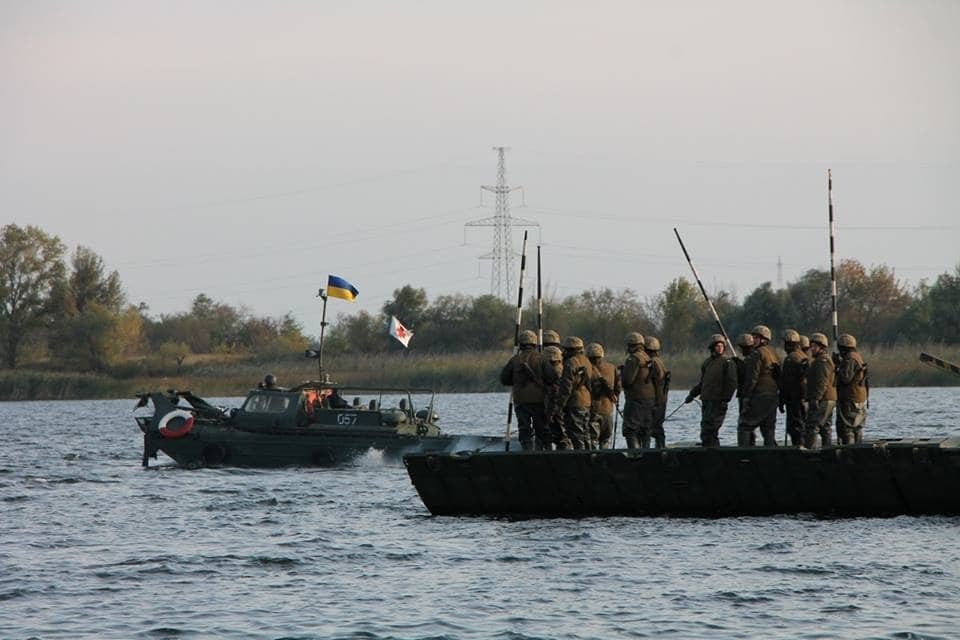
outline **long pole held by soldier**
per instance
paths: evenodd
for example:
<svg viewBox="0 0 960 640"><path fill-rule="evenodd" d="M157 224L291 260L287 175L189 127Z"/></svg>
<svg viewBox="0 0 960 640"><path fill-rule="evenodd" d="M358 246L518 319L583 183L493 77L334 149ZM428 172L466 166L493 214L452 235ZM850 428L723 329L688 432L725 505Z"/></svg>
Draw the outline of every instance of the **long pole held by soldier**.
<svg viewBox="0 0 960 640"><path fill-rule="evenodd" d="M515 356L518 351L519 345L519 336L521 328L522 316L523 292L523 285L526 263L526 249L527 245L528 231L524 231L521 258L521 264L519 278L517 309L514 340L514 347L513 352ZM511 391L508 403L507 420L504 439L504 443L505 451L509 451L510 447L511 430L513 410L513 395Z"/></svg>
<svg viewBox="0 0 960 640"><path fill-rule="evenodd" d="M832 172L828 168L828 200L829 234L830 266L831 282L832 318L833 339L834 351L837 347L839 337L837 280L835 266L835 229L834 210L832 196Z"/></svg>
<svg viewBox="0 0 960 640"><path fill-rule="evenodd" d="M537 245L537 299L538 317L537 315L538 350L542 353L543 347L543 314L541 264L541 246Z"/></svg>
<svg viewBox="0 0 960 640"><path fill-rule="evenodd" d="M732 343L722 323L713 303L708 295L697 271L676 228L674 228L675 234L701 292L705 299L716 323L720 333L724 336L728 350L731 356L736 353Z"/></svg>

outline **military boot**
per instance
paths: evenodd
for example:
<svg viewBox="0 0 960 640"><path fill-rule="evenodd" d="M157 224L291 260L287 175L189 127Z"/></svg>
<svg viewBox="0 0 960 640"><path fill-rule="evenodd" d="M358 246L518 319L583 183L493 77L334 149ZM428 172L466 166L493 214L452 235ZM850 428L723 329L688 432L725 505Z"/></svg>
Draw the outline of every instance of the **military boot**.
<svg viewBox="0 0 960 640"><path fill-rule="evenodd" d="M771 426L772 427L761 427L761 433L763 440L764 446L777 446L775 431L775 427Z"/></svg>
<svg viewBox="0 0 960 640"><path fill-rule="evenodd" d="M738 446L743 447L750 447L754 446L755 436L753 430L739 429L737 433L738 437Z"/></svg>
<svg viewBox="0 0 960 640"><path fill-rule="evenodd" d="M656 439L656 447L659 448L665 448L666 446L665 440L665 436L657 436Z"/></svg>
<svg viewBox="0 0 960 640"><path fill-rule="evenodd" d="M531 439L524 439L520 441L521 449L525 451L534 450L534 441Z"/></svg>
<svg viewBox="0 0 960 640"><path fill-rule="evenodd" d="M631 433L629 434L625 434L624 436L626 443L628 449L636 449L640 448L640 443L638 438L636 434Z"/></svg>
<svg viewBox="0 0 960 640"><path fill-rule="evenodd" d="M821 447L827 447L832 446L832 435L830 431L829 427L825 428L826 429L821 429L820 436L821 443Z"/></svg>

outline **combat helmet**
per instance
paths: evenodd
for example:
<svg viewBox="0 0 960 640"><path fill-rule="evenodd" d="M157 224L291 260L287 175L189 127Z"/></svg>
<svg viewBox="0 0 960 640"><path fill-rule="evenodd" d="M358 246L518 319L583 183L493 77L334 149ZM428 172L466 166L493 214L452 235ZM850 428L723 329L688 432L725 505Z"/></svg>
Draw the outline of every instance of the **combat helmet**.
<svg viewBox="0 0 960 640"><path fill-rule="evenodd" d="M721 334L713 334L710 339L708 346L709 349L712 349L715 344L720 343L726 345L726 338Z"/></svg>
<svg viewBox="0 0 960 640"><path fill-rule="evenodd" d="M750 347L754 346L754 342L752 334L747 333L743 333L738 337L737 341L737 345L741 347Z"/></svg>
<svg viewBox="0 0 960 640"><path fill-rule="evenodd" d="M553 345L560 345L560 336L556 331L552 330L544 330L543 333L543 338L542 338L544 346Z"/></svg>
<svg viewBox="0 0 960 640"><path fill-rule="evenodd" d="M573 350L582 350L584 346L582 339L576 336L568 336L563 343L563 348Z"/></svg>
<svg viewBox="0 0 960 640"><path fill-rule="evenodd" d="M810 340L808 336L804 335L800 335L800 344L801 350L805 350L809 349L810 344Z"/></svg>
<svg viewBox="0 0 960 640"><path fill-rule="evenodd" d="M524 346L536 345L538 341L537 340L537 335L533 331L529 330L524 330L519 334L518 343L519 345Z"/></svg>
<svg viewBox="0 0 960 640"><path fill-rule="evenodd" d="M857 345L855 337L849 334L841 334L838 338L837 343L839 347L846 348L856 348Z"/></svg>
<svg viewBox="0 0 960 640"><path fill-rule="evenodd" d="M811 335L809 339L810 342L818 344L824 348L827 348L829 345L828 339L826 335L818 332Z"/></svg>
<svg viewBox="0 0 960 640"><path fill-rule="evenodd" d="M590 343L586 349L586 354L588 358L603 358L605 355L604 349L602 345L598 343Z"/></svg>
<svg viewBox="0 0 960 640"><path fill-rule="evenodd" d="M277 379L275 375L270 373L265 376L263 383L264 388L275 388L277 385Z"/></svg>
<svg viewBox="0 0 960 640"><path fill-rule="evenodd" d="M751 330L751 334L761 337L769 341L772 339L772 334L770 330L767 326L763 325L757 325Z"/></svg>
<svg viewBox="0 0 960 640"><path fill-rule="evenodd" d="M800 343L800 334L795 330L791 329L787 329L783 334L783 341L786 343Z"/></svg>
<svg viewBox="0 0 960 640"><path fill-rule="evenodd" d="M628 347L631 346L641 345L641 346L645 344L645 340L643 335L637 332L631 332L627 334L625 341Z"/></svg>
<svg viewBox="0 0 960 640"><path fill-rule="evenodd" d="M645 350L650 351L660 351L661 345L659 339L655 337L651 336L645 339Z"/></svg>
<svg viewBox="0 0 960 640"><path fill-rule="evenodd" d="M559 347L551 345L543 348L543 353L546 357L548 362L555 364L561 363L563 359L562 353Z"/></svg>

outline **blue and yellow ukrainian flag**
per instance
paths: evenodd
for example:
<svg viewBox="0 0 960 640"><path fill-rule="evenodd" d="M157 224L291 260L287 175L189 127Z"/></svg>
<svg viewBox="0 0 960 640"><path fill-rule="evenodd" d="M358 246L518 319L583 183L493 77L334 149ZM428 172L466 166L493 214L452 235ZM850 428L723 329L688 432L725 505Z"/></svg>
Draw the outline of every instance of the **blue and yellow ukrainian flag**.
<svg viewBox="0 0 960 640"><path fill-rule="evenodd" d="M354 301L360 292L351 284L343 278L333 275L328 275L327 291L327 295L351 301Z"/></svg>

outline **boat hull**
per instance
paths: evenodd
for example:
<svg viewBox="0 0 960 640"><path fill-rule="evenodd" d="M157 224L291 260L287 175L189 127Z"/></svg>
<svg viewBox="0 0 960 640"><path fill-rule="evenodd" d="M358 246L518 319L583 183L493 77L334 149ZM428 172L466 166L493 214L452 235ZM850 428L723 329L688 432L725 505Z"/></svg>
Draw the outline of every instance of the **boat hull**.
<svg viewBox="0 0 960 640"><path fill-rule="evenodd" d="M188 435L178 438L167 438L154 431L144 433L144 462L161 451L182 466L191 467L221 466L271 468L294 466L328 466L352 462L371 451L380 451L385 459L399 461L404 454L419 452L440 453L503 446L502 439L482 436L450 436L428 437L404 436L393 433L368 433L355 429L346 434L343 429L314 427L299 431L252 431L228 425L198 425Z"/></svg>
<svg viewBox="0 0 960 640"><path fill-rule="evenodd" d="M941 440L889 440L810 451L791 447L719 448L683 447L641 450L529 452L486 452L455 454L414 453L403 457L409 476L426 507L433 515L472 515L518 517L569 517L675 515L712 517L801 513L861 516L886 516L902 514L960 514L960 438Z"/></svg>

